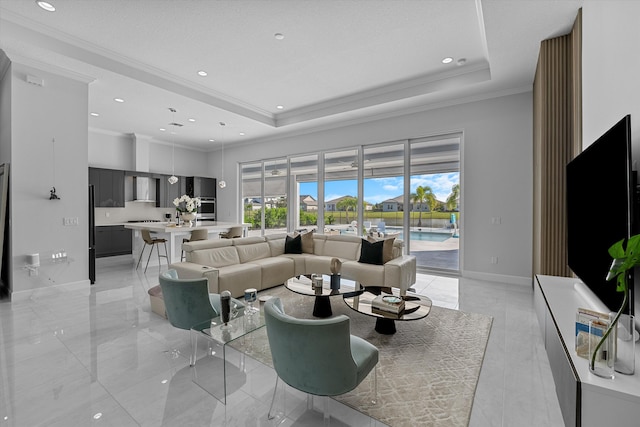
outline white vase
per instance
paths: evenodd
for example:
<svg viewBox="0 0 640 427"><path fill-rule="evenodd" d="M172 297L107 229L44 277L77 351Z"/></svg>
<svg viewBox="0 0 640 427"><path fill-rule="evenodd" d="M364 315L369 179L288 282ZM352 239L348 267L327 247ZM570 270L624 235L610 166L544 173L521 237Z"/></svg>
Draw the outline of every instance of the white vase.
<svg viewBox="0 0 640 427"><path fill-rule="evenodd" d="M196 216L196 214L191 212L183 212L181 215L182 218L184 222L187 226L192 227L193 225L193 221L195 220Z"/></svg>

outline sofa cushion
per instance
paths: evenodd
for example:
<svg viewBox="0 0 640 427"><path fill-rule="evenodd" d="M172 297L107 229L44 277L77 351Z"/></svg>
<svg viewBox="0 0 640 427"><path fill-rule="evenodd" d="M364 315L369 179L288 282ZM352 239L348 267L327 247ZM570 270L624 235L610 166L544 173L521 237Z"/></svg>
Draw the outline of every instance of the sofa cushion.
<svg viewBox="0 0 640 427"><path fill-rule="evenodd" d="M383 264L389 261L394 258L393 251L394 247L394 243L395 237L385 238L377 238L372 236L368 236L367 240L372 243L379 241L384 241L382 252Z"/></svg>
<svg viewBox="0 0 640 427"><path fill-rule="evenodd" d="M386 266L361 263L356 261L347 261L343 263L341 270L341 276L346 279L354 280L365 286L390 286L386 279ZM393 282L398 284L401 282ZM398 285L390 285L394 287Z"/></svg>
<svg viewBox="0 0 640 427"><path fill-rule="evenodd" d="M331 236L327 236L322 249L322 253L314 252L318 255L329 256L342 259L357 260L361 244L362 239L356 236L340 235Z"/></svg>
<svg viewBox="0 0 640 427"><path fill-rule="evenodd" d="M259 265L261 268L261 274L262 288L267 288L284 283L289 279L295 275L295 265L294 260L283 256L284 257L269 257L252 261L251 264Z"/></svg>
<svg viewBox="0 0 640 427"><path fill-rule="evenodd" d="M285 247L284 254L302 254L301 236L299 235L292 237L288 235L285 238Z"/></svg>
<svg viewBox="0 0 640 427"><path fill-rule="evenodd" d="M236 246L236 248L241 263L251 262L251 261L269 257L271 256L270 248L267 242L263 241L259 243L248 244Z"/></svg>
<svg viewBox="0 0 640 427"><path fill-rule="evenodd" d="M305 262L306 274L332 274L331 267L331 263L332 259L337 258L332 256L317 256L307 256ZM343 261L342 259L339 261Z"/></svg>
<svg viewBox="0 0 640 427"><path fill-rule="evenodd" d="M244 264L236 264L220 268L218 274L218 287L219 291L228 290L231 292L232 296L237 298L244 295L244 289L249 288L255 288L258 290L262 290L261 273L262 270L260 266L250 263Z"/></svg>
<svg viewBox="0 0 640 427"><path fill-rule="evenodd" d="M306 264L306 260L315 256L306 254L283 254L279 256L293 260L294 264L294 273L291 277L303 275L307 274Z"/></svg>
<svg viewBox="0 0 640 427"><path fill-rule="evenodd" d="M358 261L362 263L381 265L383 264L383 253L384 241L377 241L373 243L363 238L362 243L360 256Z"/></svg>
<svg viewBox="0 0 640 427"><path fill-rule="evenodd" d="M241 263L236 248L232 246L226 246L213 249L197 250L191 251L190 260L193 263L214 267L223 267Z"/></svg>
<svg viewBox="0 0 640 427"><path fill-rule="evenodd" d="M279 234L265 235L264 237L269 245L271 252L271 256L274 257L284 254L284 250L285 240L286 233L281 233Z"/></svg>

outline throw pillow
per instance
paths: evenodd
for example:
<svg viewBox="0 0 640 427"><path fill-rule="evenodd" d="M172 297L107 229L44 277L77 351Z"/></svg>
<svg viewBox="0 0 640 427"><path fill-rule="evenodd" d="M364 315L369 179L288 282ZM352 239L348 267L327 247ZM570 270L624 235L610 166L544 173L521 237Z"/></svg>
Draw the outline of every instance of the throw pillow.
<svg viewBox="0 0 640 427"><path fill-rule="evenodd" d="M287 235L285 239L285 248L284 253L291 254L302 254L301 236L299 235L295 237L290 237L292 236Z"/></svg>
<svg viewBox="0 0 640 427"><path fill-rule="evenodd" d="M301 234L301 240L302 252L304 253L308 253L313 254L314 252L314 243L313 236L314 230L307 232Z"/></svg>
<svg viewBox="0 0 640 427"><path fill-rule="evenodd" d="M385 264L389 261L393 259L393 248L395 237L393 237L382 239L377 239L371 236L366 239L372 243L379 241L384 241L383 248L383 264Z"/></svg>
<svg viewBox="0 0 640 427"><path fill-rule="evenodd" d="M362 239L361 252L359 262L364 263L379 265L383 265L383 249L384 241L379 241L372 243L365 239Z"/></svg>

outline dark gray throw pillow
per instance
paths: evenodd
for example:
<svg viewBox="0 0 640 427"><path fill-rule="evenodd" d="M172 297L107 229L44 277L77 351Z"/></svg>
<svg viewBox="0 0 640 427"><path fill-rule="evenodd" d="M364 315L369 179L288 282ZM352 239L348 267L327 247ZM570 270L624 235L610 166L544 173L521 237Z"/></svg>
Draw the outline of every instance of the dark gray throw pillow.
<svg viewBox="0 0 640 427"><path fill-rule="evenodd" d="M292 236L287 235L285 241L285 248L284 252L287 254L302 254L302 247L301 236L299 235L295 237L290 237Z"/></svg>
<svg viewBox="0 0 640 427"><path fill-rule="evenodd" d="M364 263L379 265L383 265L383 249L384 241L370 242L366 239L362 239L361 252L359 262Z"/></svg>

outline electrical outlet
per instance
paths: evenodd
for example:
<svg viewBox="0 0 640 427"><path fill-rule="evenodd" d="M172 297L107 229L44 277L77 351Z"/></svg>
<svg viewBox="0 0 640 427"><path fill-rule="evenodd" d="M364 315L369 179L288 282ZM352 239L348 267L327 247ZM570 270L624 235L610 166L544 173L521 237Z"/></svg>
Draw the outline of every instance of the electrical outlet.
<svg viewBox="0 0 640 427"><path fill-rule="evenodd" d="M498 257L494 256L492 256L491 259L491 264L498 264Z"/></svg>
<svg viewBox="0 0 640 427"><path fill-rule="evenodd" d="M79 218L77 217L64 217L63 220L63 225L66 226L77 226L79 223Z"/></svg>

